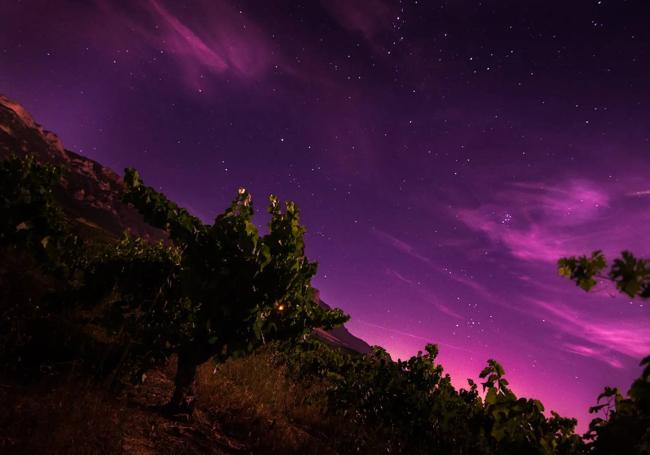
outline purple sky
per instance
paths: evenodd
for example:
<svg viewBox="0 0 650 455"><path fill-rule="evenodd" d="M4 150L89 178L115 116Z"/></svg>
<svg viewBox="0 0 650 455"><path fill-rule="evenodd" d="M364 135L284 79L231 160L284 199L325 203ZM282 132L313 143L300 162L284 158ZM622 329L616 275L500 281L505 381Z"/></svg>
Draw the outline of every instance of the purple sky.
<svg viewBox="0 0 650 455"><path fill-rule="evenodd" d="M547 407L578 418L585 429L588 408L605 384L626 387L640 372L637 361L650 352L650 313L645 302L627 300L605 286L588 295L555 274L557 257L602 248L609 256L627 248L650 257L647 225L650 221L650 7L646 1L539 1L390 1L386 0L260 1L98 1L3 0L0 18L0 92L24 104L40 123L59 134L65 146L121 171L127 165L138 167L146 180L206 220L225 208L239 185L251 189L261 209L269 192L300 203L308 230L308 253L320 263L316 285L327 302L352 314L350 329L370 343L383 345L395 356L412 355L428 341L441 345L441 360L458 385L479 372L488 357L502 361L515 391L542 399Z"/></svg>

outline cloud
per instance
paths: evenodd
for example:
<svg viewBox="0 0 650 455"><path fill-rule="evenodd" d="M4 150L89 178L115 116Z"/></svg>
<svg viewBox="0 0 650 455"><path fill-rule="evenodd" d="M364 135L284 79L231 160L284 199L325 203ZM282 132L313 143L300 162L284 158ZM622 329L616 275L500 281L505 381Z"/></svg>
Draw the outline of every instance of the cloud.
<svg viewBox="0 0 650 455"><path fill-rule="evenodd" d="M182 14L187 11L179 8L177 4L160 0L149 0L126 6L120 6L104 0L98 0L97 4L103 17L111 17L117 25L123 25L138 35L149 48L172 59L182 72L185 82L194 89L204 87L207 76L226 74L242 79L254 79L278 67L291 71L289 66L259 27L241 11L235 8L227 2L200 0L192 3L191 14Z"/></svg>
<svg viewBox="0 0 650 455"><path fill-rule="evenodd" d="M531 225L524 229L515 229L505 226L500 222L492 219L487 215L474 210L460 210L457 217L468 226L485 234L493 241L506 246L513 255L521 259L535 259L545 261L554 261L563 255L566 249L562 244L566 241L542 229L537 225Z"/></svg>
<svg viewBox="0 0 650 455"><path fill-rule="evenodd" d="M561 225L572 225L591 220L598 216L600 209L609 205L610 196L594 183L586 180L577 179L564 182L560 185L552 186L541 184L533 184L521 182L513 184L514 188L521 191L512 193L524 203L533 204L533 208L538 209L554 223Z"/></svg>
<svg viewBox="0 0 650 455"><path fill-rule="evenodd" d="M415 281L406 277L397 271L391 268L386 268L386 274L406 285L412 290L425 302L435 307L440 312L456 320L463 320L466 318L457 312L448 305L441 302L437 295L436 295L419 282L415 282Z"/></svg>
<svg viewBox="0 0 650 455"><path fill-rule="evenodd" d="M614 297L607 304L621 304L621 298L610 283L606 282L599 285L588 299L595 299L582 305L568 305L562 302L569 298L576 302L576 288L553 273L554 263L562 256L588 253L595 249L603 249L609 258L626 248L638 249L639 239L643 237L648 215L631 200L624 188L614 183L600 184L584 179L569 179L553 185L524 182L510 184L477 207L459 209L455 217L473 231L481 233L480 242L487 243L486 250L503 251L513 259L504 272L514 277L517 283L507 296L493 287L481 294L483 298L532 318L544 320L557 336L555 345L564 352L595 359L615 368L622 368L624 357L638 359L650 352L650 328L645 320L625 311L614 313L605 306L595 308L592 301L600 301L607 296ZM490 290L496 295L490 299ZM513 298L521 303L512 304Z"/></svg>
<svg viewBox="0 0 650 455"><path fill-rule="evenodd" d="M491 291L485 286L479 283L476 279L470 278L465 277L459 274L449 271L444 275L452 280L458 283L464 287L469 288L474 291L475 294L479 296L486 301L494 301L496 298L492 291Z"/></svg>
<svg viewBox="0 0 650 455"><path fill-rule="evenodd" d="M463 320L466 318L448 306L442 303L436 298L437 299L428 301L434 306L442 313L447 315L454 319L459 320Z"/></svg>
<svg viewBox="0 0 650 455"><path fill-rule="evenodd" d="M532 306L538 317L544 317L559 331L562 337L580 341L578 343L570 341L563 342L561 347L566 351L583 356L595 358L618 368L623 366L615 357L616 352L637 359L646 355L650 350L650 327L643 321L636 319L617 319L609 318L601 321L597 321L577 309L558 302L551 302L536 298L524 297L524 300ZM529 308L520 310L529 314Z"/></svg>
<svg viewBox="0 0 650 455"><path fill-rule="evenodd" d="M440 267L435 264L428 258L415 250L413 246L407 242L394 236L375 228L371 232L384 244L392 247L398 251L422 262L428 266L428 269L438 272L447 278L459 284L464 287L472 290L477 295L488 301L492 301L495 297L491 291L485 286L481 284L476 280L454 272L447 267ZM416 283L393 268L387 268L386 273L404 283L414 286ZM440 310L444 313L458 319L463 319L463 317L443 304L438 303ZM421 291L421 286L417 288Z"/></svg>
<svg viewBox="0 0 650 455"><path fill-rule="evenodd" d="M421 254L411 245L405 241L385 232L375 228L373 228L371 232L383 243L394 248L400 252L427 264L431 264L430 259Z"/></svg>
<svg viewBox="0 0 650 455"><path fill-rule="evenodd" d="M399 15L399 9L390 5L382 0L322 0L322 4L327 11L346 29L354 32L360 32L365 39L371 44L376 45L376 39L378 35L387 30L391 29L393 23Z"/></svg>
<svg viewBox="0 0 650 455"><path fill-rule="evenodd" d="M629 193L628 192L628 196L634 196L639 197L646 196L650 196L650 190L640 190L642 191L637 191Z"/></svg>
<svg viewBox="0 0 650 455"><path fill-rule="evenodd" d="M577 344L569 343L565 343L560 347L567 352L579 355L584 357L595 358L604 362L615 368L622 368L623 364L615 357L609 354L607 350L599 349Z"/></svg>
<svg viewBox="0 0 650 455"><path fill-rule="evenodd" d="M408 332L391 328L384 326L365 321L360 319L355 319L355 322L367 326L371 327L402 336L411 338L428 343L434 343L431 338L425 337ZM434 344L469 353L474 353L474 351L458 346L443 342L438 341Z"/></svg>
<svg viewBox="0 0 650 455"><path fill-rule="evenodd" d="M416 284L414 281L407 278L397 271L391 268L386 268L385 273L386 271L386 274L406 284L410 285L414 285Z"/></svg>
<svg viewBox="0 0 650 455"><path fill-rule="evenodd" d="M609 206L610 196L591 182L580 180L573 180L557 186L525 183L515 184L498 194L494 201L472 209L459 209L456 214L457 218L471 229L485 234L491 241L500 246L504 246L514 256L519 259L549 262L554 262L562 256L586 251L588 236L580 234L580 228L601 219L603 211ZM583 229L593 235L598 231Z"/></svg>

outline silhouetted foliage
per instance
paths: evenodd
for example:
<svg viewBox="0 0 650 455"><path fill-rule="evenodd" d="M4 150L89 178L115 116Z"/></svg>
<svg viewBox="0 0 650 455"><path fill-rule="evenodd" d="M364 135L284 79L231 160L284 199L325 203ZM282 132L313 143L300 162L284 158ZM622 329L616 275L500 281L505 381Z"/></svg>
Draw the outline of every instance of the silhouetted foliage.
<svg viewBox="0 0 650 455"><path fill-rule="evenodd" d="M252 199L247 191L241 189L229 208L215 218L213 224L205 224L142 182L136 171L127 168L125 175L126 189L124 199L135 206L150 224L168 231L171 245L150 245L144 242L127 240L120 243L116 252L107 254L95 261L95 278L106 279L105 290L117 288L124 315L136 310L146 314L141 318L136 318L132 333L152 361L175 352L178 356L176 391L170 405L170 410L191 412L196 367L211 358L222 361L230 357L246 354L265 341L273 339L298 339L316 327L330 328L349 319L339 310L328 310L318 305L310 282L316 271L316 265L305 257L303 236L305 231L300 223L298 206L288 201L283 211L275 197L271 196L268 210L271 216L268 234L261 236L252 221L253 214Z"/></svg>
<svg viewBox="0 0 650 455"><path fill-rule="evenodd" d="M619 291L631 297L650 298L650 268L647 260L636 258L631 252L623 251L620 258L615 259L607 275L600 274L607 268L607 262L601 251L595 251L589 256L570 257L559 259L558 264L559 273L563 276L567 277L576 282L578 286L587 291L591 290L597 283L596 278L607 279L613 281Z"/></svg>
<svg viewBox="0 0 650 455"><path fill-rule="evenodd" d="M25 360L25 350L38 337L47 337L42 322L52 318L54 308L47 298L56 290L60 290L74 280L82 245L78 238L69 231L64 214L55 200L54 193L61 179L61 170L56 166L38 163L30 154L24 157L12 156L0 162L0 363L12 370Z"/></svg>
<svg viewBox="0 0 650 455"><path fill-rule="evenodd" d="M618 388L605 387L604 392L599 395L596 405L590 408L590 413L604 413L604 418L598 417L591 421L588 432L584 437L589 442L587 446L589 453L602 454L650 454L650 356L643 358L640 364L644 369L642 374L632 385L626 396L622 395ZM558 261L559 273L576 282L582 289L589 291L597 284L596 277L612 281L620 292L630 297L650 298L650 270L647 260L637 258L631 253L627 251L622 252L621 257L615 259L607 275L600 275L606 269L607 263L601 251L594 251L590 257L586 256L563 258Z"/></svg>
<svg viewBox="0 0 650 455"><path fill-rule="evenodd" d="M605 417L598 417L593 419L590 424L588 433L584 436L588 442L587 446L589 453L600 454L616 454L620 453L641 454L650 454L650 355L641 361L641 366L645 366L643 373L632 385L626 397L622 395L618 388L605 387L605 391L598 396L597 404L589 409L590 413L603 413Z"/></svg>
<svg viewBox="0 0 650 455"><path fill-rule="evenodd" d="M70 234L67 228L62 211L56 202L53 193L61 178L61 169L53 165L39 164L30 154L23 157L11 157L0 162L0 236L0 246L9 249L17 249L33 256L38 260L40 265L47 267L51 271L61 271L74 254L77 241L76 237Z"/></svg>
<svg viewBox="0 0 650 455"><path fill-rule="evenodd" d="M450 377L435 360L438 354L438 346L430 344L421 352L407 360L393 361L384 349L375 346L368 355L358 356L343 353L314 340L287 351L288 360L297 378L313 375L328 383L329 412L344 419L347 431L337 443L353 452L374 453L384 451L395 453L455 453L460 454L581 453L584 443L574 432L576 419L565 419L552 411L550 419L543 415L544 408L539 401L516 397L508 387L504 369L498 362L489 359L487 367L480 373L486 395L482 400L473 381L468 379L469 389L456 390L452 385Z"/></svg>

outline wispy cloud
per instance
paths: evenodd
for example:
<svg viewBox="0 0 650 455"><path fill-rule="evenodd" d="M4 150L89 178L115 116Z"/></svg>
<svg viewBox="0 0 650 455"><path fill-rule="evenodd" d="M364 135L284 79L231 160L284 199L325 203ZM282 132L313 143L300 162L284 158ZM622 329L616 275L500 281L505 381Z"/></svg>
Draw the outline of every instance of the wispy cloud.
<svg viewBox="0 0 650 455"><path fill-rule="evenodd" d="M553 262L562 256L585 251L585 236L577 233L579 227L599 219L604 209L608 207L610 196L594 184L583 180L573 180L557 186L523 183L515 184L510 188L499 193L495 200L472 209L461 209L456 212L457 218L470 228L483 233L492 241L504 247L514 256L520 259Z"/></svg>
<svg viewBox="0 0 650 455"><path fill-rule="evenodd" d="M430 259L418 252L412 245L405 241L385 232L378 229L372 229L371 231L375 236L378 239L383 243L394 248L400 252L427 264L431 264Z"/></svg>
<svg viewBox="0 0 650 455"><path fill-rule="evenodd" d="M561 348L567 352L585 357L595 358L608 364L614 368L622 368L623 366L620 360L611 354L611 351L604 349L599 349L578 344L568 343L562 343Z"/></svg>
<svg viewBox="0 0 650 455"><path fill-rule="evenodd" d="M421 283L409 278L392 268L386 268L386 274L407 286L418 295L421 300L433 306L440 312L456 320L463 320L466 318L447 304L443 303L441 299L434 293Z"/></svg>
<svg viewBox="0 0 650 455"><path fill-rule="evenodd" d="M329 13L345 28L351 31L360 33L376 50L380 49L377 39L380 34L385 31L391 29L392 25L397 19L399 15L399 8L383 0L322 0L322 4Z"/></svg>
<svg viewBox="0 0 650 455"><path fill-rule="evenodd" d="M529 315L531 311L544 318L557 329L563 338L579 340L579 343L565 341L562 345L564 350L584 356L596 358L613 366L622 367L620 361L616 360L615 354L619 353L634 358L640 358L650 352L650 327L643 321L632 319L606 320L594 320L587 314L574 307L570 307L562 303L545 301L538 298L523 298L531 307L523 309Z"/></svg>
<svg viewBox="0 0 650 455"><path fill-rule="evenodd" d="M466 277L460 274L449 271L445 276L458 283L464 287L471 289L476 295L480 297L486 301L492 301L496 298L492 291L486 286L478 282L478 280Z"/></svg>
<svg viewBox="0 0 650 455"><path fill-rule="evenodd" d="M162 0L148 0L125 7L103 0L96 0L103 16L112 18L117 26L122 25L138 35L144 44L174 61L181 71L186 83L196 90L207 85L208 77L227 73L231 76L243 79L255 78L279 66L286 71L293 71L260 28L242 11L235 8L228 2L215 2L204 0L193 2L191 15L183 14L183 10L173 3Z"/></svg>
<svg viewBox="0 0 650 455"><path fill-rule="evenodd" d="M429 301L432 305L436 307L440 312L447 315L456 320L463 320L466 318L455 311L449 306L440 302L440 300L436 298L435 300L431 299Z"/></svg>
<svg viewBox="0 0 650 455"><path fill-rule="evenodd" d="M396 270L392 268L386 268L385 271L388 276L395 278L403 283L410 285L415 285L416 283L412 280L407 278Z"/></svg>
<svg viewBox="0 0 650 455"><path fill-rule="evenodd" d="M634 196L638 197L645 196L650 196L650 190L640 190L642 191L637 191L628 193L628 196Z"/></svg>
<svg viewBox="0 0 650 455"><path fill-rule="evenodd" d="M359 319L357 319L354 321L363 325L371 327L402 336L411 338L428 343L433 343L456 350L474 354L473 351L465 348L447 343L433 340L433 337L426 337L408 332L391 328L385 326L372 323Z"/></svg>

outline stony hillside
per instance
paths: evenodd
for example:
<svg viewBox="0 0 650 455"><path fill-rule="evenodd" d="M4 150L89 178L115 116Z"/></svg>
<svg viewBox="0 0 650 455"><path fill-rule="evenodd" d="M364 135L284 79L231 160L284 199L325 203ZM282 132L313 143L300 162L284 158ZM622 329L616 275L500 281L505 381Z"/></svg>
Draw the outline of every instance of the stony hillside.
<svg viewBox="0 0 650 455"><path fill-rule="evenodd" d="M114 171L92 160L65 149L57 136L53 133L43 129L22 106L0 95L0 158L4 158L12 154L32 154L40 161L60 165L64 170L63 187L57 196L71 224L85 236L118 237L125 230L147 238L162 238L164 233L146 224L140 214L132 208L121 202L122 180Z"/></svg>

